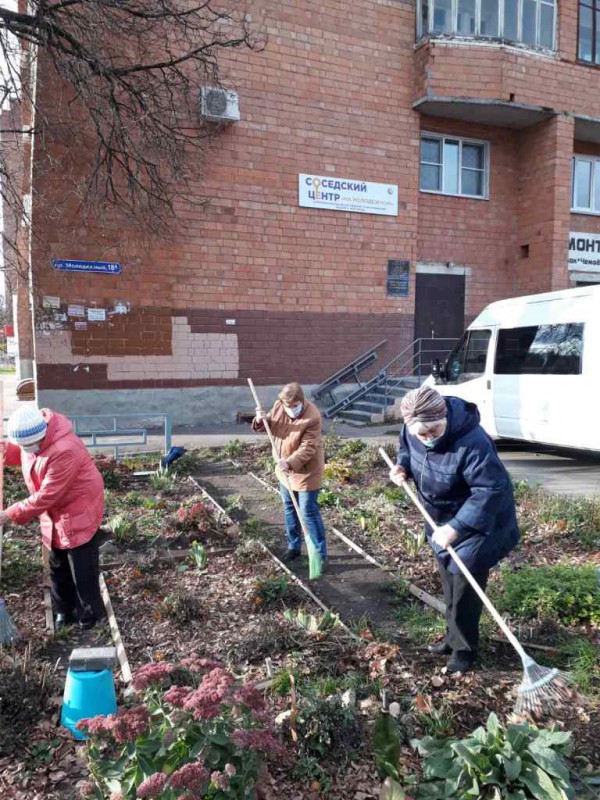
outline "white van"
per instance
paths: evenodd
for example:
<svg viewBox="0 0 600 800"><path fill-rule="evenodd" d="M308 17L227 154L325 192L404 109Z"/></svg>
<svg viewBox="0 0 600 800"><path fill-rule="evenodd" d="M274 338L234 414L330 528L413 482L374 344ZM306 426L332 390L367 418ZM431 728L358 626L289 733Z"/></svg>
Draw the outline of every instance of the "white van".
<svg viewBox="0 0 600 800"><path fill-rule="evenodd" d="M600 452L600 284L568 290L509 299L489 304L474 321L442 365L434 361L432 374L425 383L433 385L443 394L457 396L476 403L480 410L483 428L494 438L507 438Z"/></svg>

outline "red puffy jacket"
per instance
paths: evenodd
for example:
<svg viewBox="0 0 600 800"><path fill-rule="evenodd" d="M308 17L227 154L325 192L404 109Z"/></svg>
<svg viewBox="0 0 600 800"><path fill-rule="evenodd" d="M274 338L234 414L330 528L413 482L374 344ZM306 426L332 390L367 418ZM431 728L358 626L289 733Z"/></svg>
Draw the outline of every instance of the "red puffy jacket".
<svg viewBox="0 0 600 800"><path fill-rule="evenodd" d="M12 443L6 443L4 462L9 466L21 465L25 482L30 493L28 498L12 505L5 511L15 524L25 524L39 516L44 545L58 549L71 549L84 544L92 538L102 521L104 510L104 487L103 480L82 440L72 432L72 426L67 417L43 408L42 413L48 424L46 435L42 442L40 451L34 454L28 453Z"/></svg>

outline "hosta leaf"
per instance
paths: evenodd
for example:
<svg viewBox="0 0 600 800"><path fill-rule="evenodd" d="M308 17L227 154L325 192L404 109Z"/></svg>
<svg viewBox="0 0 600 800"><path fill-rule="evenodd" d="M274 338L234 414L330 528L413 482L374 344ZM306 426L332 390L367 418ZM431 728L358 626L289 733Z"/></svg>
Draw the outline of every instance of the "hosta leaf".
<svg viewBox="0 0 600 800"><path fill-rule="evenodd" d="M509 759L504 759L502 765L504 769L508 781L512 782L516 780L520 773L522 768L522 761L519 756L515 756Z"/></svg>
<svg viewBox="0 0 600 800"><path fill-rule="evenodd" d="M538 765L549 774L561 779L567 786L569 782L569 772L558 754L549 748L542 745L539 740L530 744L529 751L533 758Z"/></svg>
<svg viewBox="0 0 600 800"><path fill-rule="evenodd" d="M389 777L388 777L383 784L380 791L379 800L406 800L406 795L400 784L396 781Z"/></svg>
<svg viewBox="0 0 600 800"><path fill-rule="evenodd" d="M561 790L555 786L550 776L538 767L529 764L525 765L520 776L520 782L526 786L537 800L564 800Z"/></svg>
<svg viewBox="0 0 600 800"><path fill-rule="evenodd" d="M494 712L491 712L488 718L486 727L489 733L493 734L494 738L498 736L500 732L500 727L499 723L498 718Z"/></svg>

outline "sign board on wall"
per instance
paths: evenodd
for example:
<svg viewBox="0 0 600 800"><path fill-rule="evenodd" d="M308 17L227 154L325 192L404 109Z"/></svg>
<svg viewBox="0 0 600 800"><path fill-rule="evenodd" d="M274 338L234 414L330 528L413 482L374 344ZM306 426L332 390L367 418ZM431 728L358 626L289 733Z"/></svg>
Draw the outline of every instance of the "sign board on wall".
<svg viewBox="0 0 600 800"><path fill-rule="evenodd" d="M387 296L408 296L409 290L409 270L410 262L407 260L388 260L387 282L386 286Z"/></svg>
<svg viewBox="0 0 600 800"><path fill-rule="evenodd" d="M393 185L368 182L351 179L317 175L299 174L299 206L304 207L370 214L398 216L398 187Z"/></svg>
<svg viewBox="0 0 600 800"><path fill-rule="evenodd" d="M569 237L569 253L568 264L569 270L585 271L590 272L600 272L600 234L576 232L570 232Z"/></svg>
<svg viewBox="0 0 600 800"><path fill-rule="evenodd" d="M114 262L105 262L61 259L53 259L52 264L54 270L74 272L86 272L119 275L121 272L121 264Z"/></svg>

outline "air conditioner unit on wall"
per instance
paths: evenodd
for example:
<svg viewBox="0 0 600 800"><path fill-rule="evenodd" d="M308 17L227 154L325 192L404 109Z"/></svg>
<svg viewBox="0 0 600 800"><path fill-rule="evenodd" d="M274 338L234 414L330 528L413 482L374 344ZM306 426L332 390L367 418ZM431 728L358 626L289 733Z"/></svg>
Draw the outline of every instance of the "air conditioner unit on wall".
<svg viewBox="0 0 600 800"><path fill-rule="evenodd" d="M209 121L222 123L240 121L239 99L237 93L220 88L208 87L202 87L201 92L201 114L203 118Z"/></svg>

